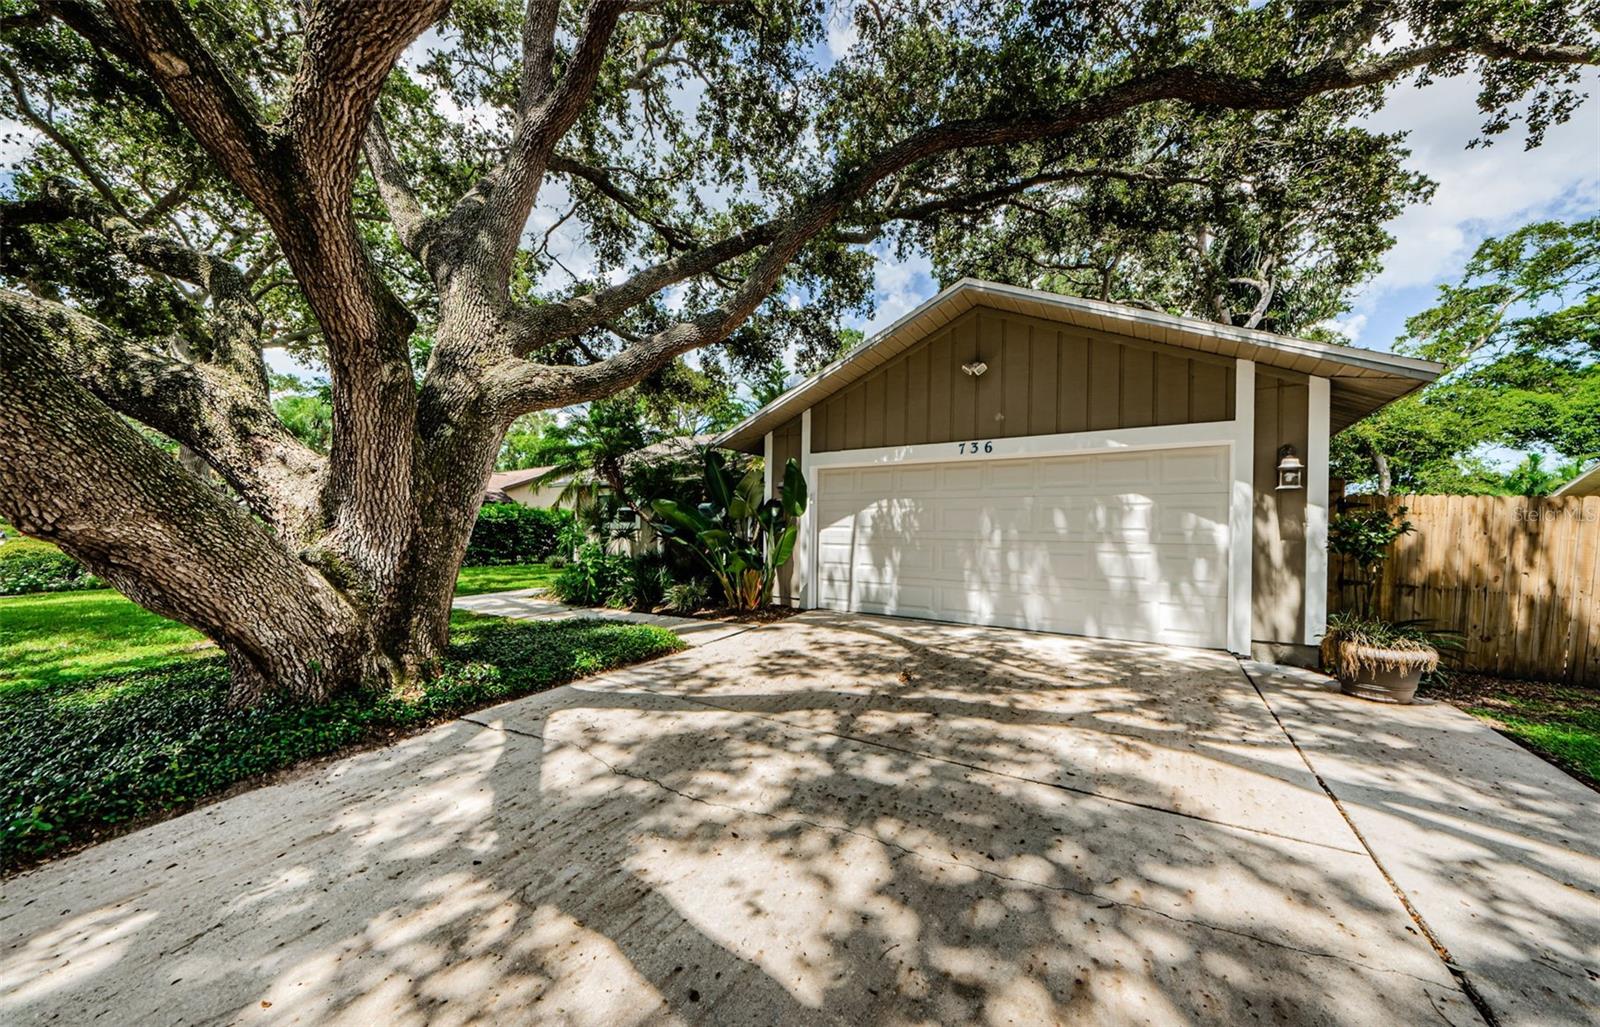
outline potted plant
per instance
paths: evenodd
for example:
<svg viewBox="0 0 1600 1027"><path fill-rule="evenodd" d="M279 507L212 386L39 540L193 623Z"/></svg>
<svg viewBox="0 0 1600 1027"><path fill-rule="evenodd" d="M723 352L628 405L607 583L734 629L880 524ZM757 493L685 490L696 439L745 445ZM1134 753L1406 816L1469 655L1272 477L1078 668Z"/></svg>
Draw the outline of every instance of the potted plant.
<svg viewBox="0 0 1600 1027"><path fill-rule="evenodd" d="M1430 634L1419 626L1408 623L1397 624L1349 613L1339 613L1329 617L1329 630L1322 643L1323 664L1333 670L1343 693L1376 701L1407 704L1412 702L1422 677L1438 669L1439 653Z"/></svg>
<svg viewBox="0 0 1600 1027"><path fill-rule="evenodd" d="M1376 598L1383 567L1397 538L1414 530L1403 507L1374 506L1350 510L1337 516L1330 526L1329 549L1347 560L1358 574L1357 610L1332 614L1321 648L1323 666L1339 679L1343 693L1378 701L1406 704L1413 701L1421 677L1438 669L1439 653L1430 634L1414 623L1392 623L1377 616Z"/></svg>

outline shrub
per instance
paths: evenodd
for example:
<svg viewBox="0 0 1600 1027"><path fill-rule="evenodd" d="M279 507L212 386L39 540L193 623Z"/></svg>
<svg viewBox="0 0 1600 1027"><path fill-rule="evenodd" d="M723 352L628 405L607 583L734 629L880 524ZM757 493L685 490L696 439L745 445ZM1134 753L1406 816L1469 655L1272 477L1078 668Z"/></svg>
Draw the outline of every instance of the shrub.
<svg viewBox="0 0 1600 1027"><path fill-rule="evenodd" d="M708 605L710 598L710 589L703 580L693 580L672 585L665 590L664 598L666 607L676 613L692 613Z"/></svg>
<svg viewBox="0 0 1600 1027"><path fill-rule="evenodd" d="M560 572L553 585L553 591L562 601L572 605L590 606L632 607L635 600L634 561L628 555L608 553L600 543L588 542L580 546L572 562Z"/></svg>
<svg viewBox="0 0 1600 1027"><path fill-rule="evenodd" d="M470 538L464 564L470 566L500 565L533 562L545 559L558 550L563 530L573 520L569 512L522 506L516 503L493 503L482 506Z"/></svg>
<svg viewBox="0 0 1600 1027"><path fill-rule="evenodd" d="M662 603L666 590L674 584L675 578L666 555L658 551L648 551L634 558L632 567L634 604L642 608L651 609Z"/></svg>
<svg viewBox="0 0 1600 1027"><path fill-rule="evenodd" d="M101 588L106 585L56 546L26 537L0 543L0 595L10 595Z"/></svg>
<svg viewBox="0 0 1600 1027"><path fill-rule="evenodd" d="M0 694L0 870L91 836L106 827L202 799L238 781L403 729L415 728L476 707L549 688L573 678L679 650L685 643L665 629L595 620L520 622L485 620L460 626L443 671L412 697L374 692L345 694L319 706L272 699L245 711L227 709L228 672L222 658L182 661L139 672L66 685Z"/></svg>
<svg viewBox="0 0 1600 1027"><path fill-rule="evenodd" d="M1330 524L1329 550L1352 561L1360 575L1359 614L1370 619L1376 612L1376 589L1381 577L1383 563L1389 558L1391 545L1401 536L1414 531L1414 526L1406 517L1408 510L1403 505L1392 510L1379 506L1356 508L1335 516Z"/></svg>
<svg viewBox="0 0 1600 1027"><path fill-rule="evenodd" d="M807 485L796 461L787 461L777 498L764 498L762 469L753 466L737 479L729 470L725 458L713 449L705 454L705 485L713 500L693 510L669 499L657 499L650 504L657 518L656 529L664 538L697 554L712 572L730 609L753 610L770 604L779 568L789 560L798 536L798 520L807 507Z"/></svg>

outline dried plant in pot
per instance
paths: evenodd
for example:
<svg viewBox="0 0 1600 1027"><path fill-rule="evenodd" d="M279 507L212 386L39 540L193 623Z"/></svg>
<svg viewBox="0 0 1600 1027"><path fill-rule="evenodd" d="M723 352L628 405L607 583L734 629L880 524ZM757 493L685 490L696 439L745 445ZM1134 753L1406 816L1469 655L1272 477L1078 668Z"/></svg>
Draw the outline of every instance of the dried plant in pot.
<svg viewBox="0 0 1600 1027"><path fill-rule="evenodd" d="M1346 614L1330 616L1328 632L1322 643L1323 665L1338 678L1343 693L1376 701L1405 704L1413 702L1421 677L1438 669L1440 653L1427 632L1413 624L1398 624Z"/></svg>

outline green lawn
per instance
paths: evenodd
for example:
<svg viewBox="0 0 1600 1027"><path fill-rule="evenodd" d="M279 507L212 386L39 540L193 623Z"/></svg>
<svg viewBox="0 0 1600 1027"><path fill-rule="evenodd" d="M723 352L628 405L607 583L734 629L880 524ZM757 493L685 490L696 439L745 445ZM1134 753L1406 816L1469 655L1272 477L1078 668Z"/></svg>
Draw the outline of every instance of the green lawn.
<svg viewBox="0 0 1600 1027"><path fill-rule="evenodd" d="M452 617L452 643L443 671L413 694L356 692L315 707L273 699L245 712L226 709L228 676L224 659L196 633L150 614L110 590L0 598L0 872L44 857L63 848L116 831L116 825L182 808L243 780L355 746L382 740L487 704L546 689L566 681L682 649L682 639L661 628L594 620L522 622L461 612Z"/></svg>
<svg viewBox="0 0 1600 1027"><path fill-rule="evenodd" d="M535 587L550 587L559 572L543 563L517 565L464 567L459 571L456 594L460 596Z"/></svg>
<svg viewBox="0 0 1600 1027"><path fill-rule="evenodd" d="M1592 786L1600 788L1600 691L1538 682L1506 680L1479 675L1457 673L1448 683L1428 689L1430 695L1447 701L1493 724L1496 728Z"/></svg>
<svg viewBox="0 0 1600 1027"><path fill-rule="evenodd" d="M199 632L141 609L114 590L53 593L0 598L0 695L13 690L67 684L111 673L123 673L166 663L185 656L215 654L216 650Z"/></svg>
<svg viewBox="0 0 1600 1027"><path fill-rule="evenodd" d="M0 690L64 684L106 674L124 673L169 662L177 657L214 655L216 650L198 632L143 610L111 589L0 597ZM547 585L558 573L542 563L461 569L458 581L458 596Z"/></svg>

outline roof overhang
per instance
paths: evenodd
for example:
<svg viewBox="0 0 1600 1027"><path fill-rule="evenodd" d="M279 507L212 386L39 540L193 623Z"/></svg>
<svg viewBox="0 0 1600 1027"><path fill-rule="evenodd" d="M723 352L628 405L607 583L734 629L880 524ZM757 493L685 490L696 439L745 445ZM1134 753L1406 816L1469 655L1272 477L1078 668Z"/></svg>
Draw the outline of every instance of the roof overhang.
<svg viewBox="0 0 1600 1027"><path fill-rule="evenodd" d="M1566 497L1577 497L1600 496L1600 464L1597 464L1586 472L1568 482L1554 492L1553 496Z"/></svg>
<svg viewBox="0 0 1600 1027"><path fill-rule="evenodd" d="M1433 381L1444 369L1438 363L1387 353L1301 339L1151 311L1144 309L964 277L719 436L715 446L753 452L767 433L892 360L969 311L985 307L1232 358L1254 360L1258 364L1330 379L1331 430L1336 433L1381 407Z"/></svg>

